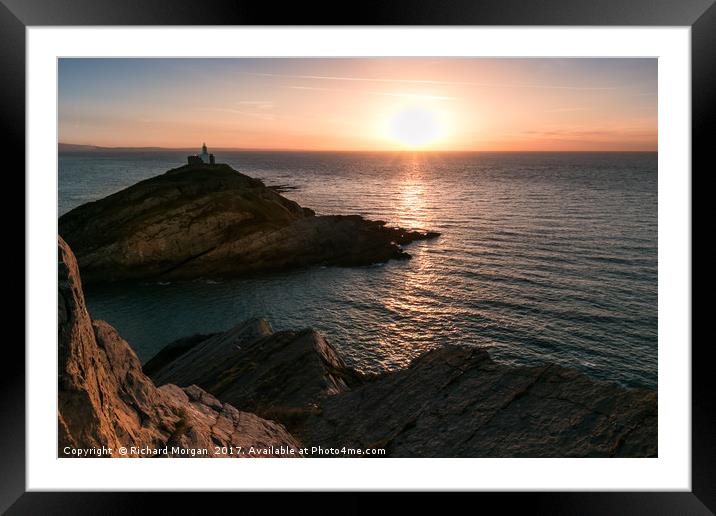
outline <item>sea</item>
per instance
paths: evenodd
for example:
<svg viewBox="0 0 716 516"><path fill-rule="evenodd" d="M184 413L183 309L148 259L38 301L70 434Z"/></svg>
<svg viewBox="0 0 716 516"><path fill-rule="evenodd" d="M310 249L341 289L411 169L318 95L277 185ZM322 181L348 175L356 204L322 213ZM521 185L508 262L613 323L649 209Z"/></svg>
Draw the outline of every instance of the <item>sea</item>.
<svg viewBox="0 0 716 516"><path fill-rule="evenodd" d="M263 317L277 330L312 327L323 333L353 367L369 372L399 369L428 349L453 344L485 347L497 362L526 365L557 363L578 369L592 377L617 382L625 386L657 388L657 257L657 153L306 152L216 151L217 161L283 190L283 195L321 214L358 214L402 227L439 231L441 237L405 246L412 259L351 268L319 266L225 281L150 282L90 287L85 292L91 317L112 323L144 362L177 337L227 330L248 318ZM185 163L187 152L162 150L126 151L63 152L59 154L58 215Z"/></svg>

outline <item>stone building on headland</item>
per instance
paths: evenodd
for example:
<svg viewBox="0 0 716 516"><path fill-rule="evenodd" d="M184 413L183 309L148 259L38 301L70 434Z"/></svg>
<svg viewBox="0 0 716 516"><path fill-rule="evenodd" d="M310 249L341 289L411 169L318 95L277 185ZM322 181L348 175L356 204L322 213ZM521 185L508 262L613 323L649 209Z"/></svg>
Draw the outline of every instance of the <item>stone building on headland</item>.
<svg viewBox="0 0 716 516"><path fill-rule="evenodd" d="M188 164L190 165L215 164L215 158L213 154L209 154L205 142L202 146L202 152L199 154L187 156Z"/></svg>

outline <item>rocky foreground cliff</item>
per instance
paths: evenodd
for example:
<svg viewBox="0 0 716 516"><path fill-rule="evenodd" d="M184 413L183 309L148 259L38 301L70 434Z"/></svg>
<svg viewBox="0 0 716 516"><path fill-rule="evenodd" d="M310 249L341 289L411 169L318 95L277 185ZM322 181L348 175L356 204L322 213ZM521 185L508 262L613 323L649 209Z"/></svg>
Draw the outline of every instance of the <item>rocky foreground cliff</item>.
<svg viewBox="0 0 716 516"><path fill-rule="evenodd" d="M92 451L107 450L110 456L152 456L152 450L166 450L166 456L190 456L194 453L223 456L224 447L269 450L268 455L277 455L272 451L298 447L298 442L278 423L266 420L220 401L195 385L180 387L168 383L158 388L142 371L140 362L130 347L111 326L102 321L91 321L86 307L76 260L66 243L59 238L58 261L58 339L59 344L58 413L58 455L72 457L82 453L92 456Z"/></svg>
<svg viewBox="0 0 716 516"><path fill-rule="evenodd" d="M314 265L335 265L344 266L365 265L410 257L400 246L418 240L436 237L438 233L387 227L382 221L370 221L358 216L316 216L314 212L284 197L258 180L239 173L227 165L186 165L141 182L98 201L81 205L59 218L59 232L76 254L85 283L138 279L145 280L186 279L235 276L264 271Z"/></svg>
<svg viewBox="0 0 716 516"><path fill-rule="evenodd" d="M553 365L517 367L494 362L485 350L472 346L449 346L426 352L405 369L377 375L365 375L347 366L338 352L322 335L310 329L274 332L265 320L249 320L225 332L187 337L165 347L142 368L136 354L108 323L91 320L85 305L77 263L68 245L59 239L59 455L72 456L72 450L102 447L120 448L184 450L235 447L273 450L268 455L283 455L282 449L337 448L382 448L389 457L651 457L657 455L657 397L654 391L624 388L587 377L571 369ZM152 456L138 451L129 455ZM179 451L167 456L187 456Z"/></svg>
<svg viewBox="0 0 716 516"><path fill-rule="evenodd" d="M349 368L325 338L313 330L273 332L265 320L250 320L224 333L187 339L169 345L143 367L157 383L172 382L182 385L198 384L221 400L284 424L306 447L384 448L390 457L648 457L657 455L657 397L654 391L623 388L611 383L594 380L574 370L551 364L535 367L519 367L495 363L484 349L471 346L450 346L428 351L403 370L368 376Z"/></svg>

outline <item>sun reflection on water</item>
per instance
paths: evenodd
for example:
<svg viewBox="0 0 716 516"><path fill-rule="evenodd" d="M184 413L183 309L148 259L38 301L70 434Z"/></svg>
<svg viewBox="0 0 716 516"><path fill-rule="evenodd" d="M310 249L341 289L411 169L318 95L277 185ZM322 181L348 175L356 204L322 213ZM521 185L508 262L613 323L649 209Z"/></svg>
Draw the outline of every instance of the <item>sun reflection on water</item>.
<svg viewBox="0 0 716 516"><path fill-rule="evenodd" d="M426 206L426 195L424 178L427 164L424 156L419 153L414 153L403 166L404 173L398 185L395 203L396 225L408 228L428 228L430 220Z"/></svg>
<svg viewBox="0 0 716 516"><path fill-rule="evenodd" d="M445 320L449 318L449 307L437 301L430 293L438 279L437 275L439 255L425 253L425 249L436 246L436 241L414 243L408 250L412 257L402 274L392 276L388 279L390 283L389 294L380 300L382 311L388 315L382 327L376 343L381 350L380 354L388 357L390 362L407 365L412 357L438 341L437 336L444 328ZM394 191L391 224L412 229L434 229L434 211L430 209L431 201L429 178L432 158L424 153L417 152L404 156L400 167L401 173L396 179Z"/></svg>

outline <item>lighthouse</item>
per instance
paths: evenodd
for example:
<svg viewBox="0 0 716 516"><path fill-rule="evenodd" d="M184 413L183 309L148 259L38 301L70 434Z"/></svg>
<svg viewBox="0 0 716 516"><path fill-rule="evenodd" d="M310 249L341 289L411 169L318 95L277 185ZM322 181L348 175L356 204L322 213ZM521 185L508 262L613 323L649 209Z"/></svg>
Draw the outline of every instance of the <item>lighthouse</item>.
<svg viewBox="0 0 716 516"><path fill-rule="evenodd" d="M203 163L209 163L209 154L207 148L206 143L203 143L202 147L202 151L200 155L199 153L199 158L201 159Z"/></svg>
<svg viewBox="0 0 716 516"><path fill-rule="evenodd" d="M206 143L202 143L201 153L193 156L188 156L188 162L190 165L205 164L215 164L214 155L209 153L207 148Z"/></svg>

